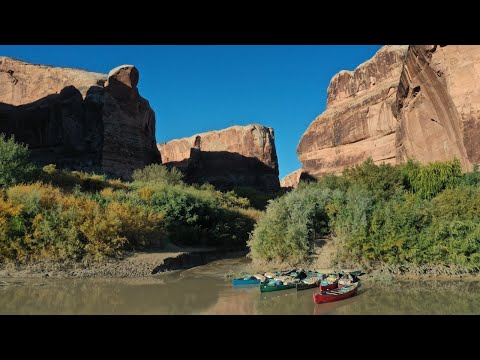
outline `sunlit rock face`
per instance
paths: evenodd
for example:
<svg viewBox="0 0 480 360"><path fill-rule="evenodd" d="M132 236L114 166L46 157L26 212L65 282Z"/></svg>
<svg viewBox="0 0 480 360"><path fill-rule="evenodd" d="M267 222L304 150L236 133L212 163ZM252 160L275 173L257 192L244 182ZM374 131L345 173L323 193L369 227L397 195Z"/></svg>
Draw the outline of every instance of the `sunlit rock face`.
<svg viewBox="0 0 480 360"><path fill-rule="evenodd" d="M191 136L187 138L177 139L158 145L161 154L162 162L168 166L174 166L185 172L188 181L199 183L210 183L218 187L227 189L237 186L248 186L267 191L274 191L279 189L278 164L274 138L274 129L257 124L243 126L234 126L221 130L208 132Z"/></svg>
<svg viewBox="0 0 480 360"><path fill-rule="evenodd" d="M148 102L139 95L137 85L139 78L138 70L134 66L124 65L112 70L109 75L88 72L83 70L30 64L25 62L5 57L0 57L0 132L15 136L17 140L28 144L32 151L32 159L40 165L53 163L62 168L99 172L130 180L132 171L159 160L159 156L155 139L155 115Z"/></svg>
<svg viewBox="0 0 480 360"><path fill-rule="evenodd" d="M401 163L413 157L424 163L437 160L459 159L465 171L471 169L473 164L480 162L480 155L478 149L480 93L477 86L480 75L480 46L434 45L414 45L408 46L385 46L378 51L373 58L362 64L353 71L342 71L330 81L326 111L315 119L301 138L297 151L303 170L314 176L330 173L340 173L347 166L358 164L371 157L375 163Z"/></svg>

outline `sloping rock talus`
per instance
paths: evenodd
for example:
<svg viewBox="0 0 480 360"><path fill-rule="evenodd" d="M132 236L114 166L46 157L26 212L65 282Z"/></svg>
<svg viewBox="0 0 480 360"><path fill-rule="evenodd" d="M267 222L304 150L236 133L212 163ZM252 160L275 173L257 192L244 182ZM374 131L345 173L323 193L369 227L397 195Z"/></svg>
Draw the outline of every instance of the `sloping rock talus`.
<svg viewBox="0 0 480 360"><path fill-rule="evenodd" d="M464 170L470 170L473 165L480 162L479 140L480 126L480 46L461 46L413 45L409 46L386 46L379 50L375 56L352 72L342 71L332 79L328 91L327 110L314 120L303 136L297 148L297 153L305 171L316 176L327 173L340 173L345 166L359 164L370 156L377 163L401 163L412 157L424 163L439 160L459 159Z"/></svg>
<svg viewBox="0 0 480 360"><path fill-rule="evenodd" d="M315 119L303 135L297 148L297 153L302 164L302 169L312 175L317 176L327 173L339 173L347 166L360 163L370 157L376 162L394 163L396 154L395 141L395 130L397 121L391 108L395 105L396 92L403 66L403 60L407 51L408 46L385 46L371 59L357 67L354 71L342 71L333 77L328 88L327 110Z"/></svg>
<svg viewBox="0 0 480 360"><path fill-rule="evenodd" d="M158 145L161 154L162 162L168 166L174 166L185 172L188 181L199 183L210 183L220 188L228 189L237 186L250 186L259 189L276 191L279 187L278 170L278 163L274 139L274 130L270 127L254 124L245 126L234 126L222 130L208 132L181 139L174 140Z"/></svg>
<svg viewBox="0 0 480 360"><path fill-rule="evenodd" d="M137 87L139 76L138 71L134 66L128 65L121 66L113 70L107 75L72 69L30 64L10 58L0 57L0 131L8 135L13 134L18 141L28 144L32 152L32 159L39 164L55 163L58 167L104 173L117 177L129 179L133 170L160 161L155 139L155 115L148 102L139 95Z"/></svg>

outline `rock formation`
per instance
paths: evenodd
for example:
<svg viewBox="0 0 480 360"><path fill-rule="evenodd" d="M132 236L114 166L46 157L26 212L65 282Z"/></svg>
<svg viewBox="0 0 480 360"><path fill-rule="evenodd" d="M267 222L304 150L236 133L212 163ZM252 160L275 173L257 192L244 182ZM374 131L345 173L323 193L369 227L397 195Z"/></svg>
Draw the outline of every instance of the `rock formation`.
<svg viewBox="0 0 480 360"><path fill-rule="evenodd" d="M403 60L407 50L407 46L385 46L377 52L375 56L352 71L343 71L333 77L328 88L327 110L315 119L303 135L297 149L297 153L302 164L303 169L312 175L316 176L327 173L340 173L344 167L362 162L371 156L375 162L395 163L395 137L396 119L392 112L392 107L395 103L396 90L403 67Z"/></svg>
<svg viewBox="0 0 480 360"><path fill-rule="evenodd" d="M302 181L307 182L316 180L315 179L315 178L311 176L301 168L287 175L282 179L280 183L282 188L297 188L301 180Z"/></svg>
<svg viewBox="0 0 480 360"><path fill-rule="evenodd" d="M134 66L126 65L116 68L106 75L74 69L36 65L5 57L0 57L0 131L8 135L13 134L17 140L28 144L32 152L32 159L40 165L54 163L59 167L104 173L117 177L129 179L133 170L158 161L159 155L155 143L155 115L148 102L139 95L137 87L139 76L138 71Z"/></svg>
<svg viewBox="0 0 480 360"><path fill-rule="evenodd" d="M376 53L374 57L352 71L342 71L330 81L326 111L315 119L304 134L297 148L297 153L305 171L316 176L328 173L340 173L346 166L358 164L371 157L375 163L401 163L412 157L424 163L432 161L459 158L465 171L471 169L473 164L480 162L480 153L478 144L480 132L480 88L477 84L480 77L480 46L459 46L414 45L408 46L385 46Z"/></svg>
<svg viewBox="0 0 480 360"><path fill-rule="evenodd" d="M421 162L458 158L465 170L472 170L473 164L480 163L480 46L454 45L443 46L433 45L425 46L411 45L408 52L398 88L397 101L398 124L396 136L397 151L396 156L397 163L413 156Z"/></svg>
<svg viewBox="0 0 480 360"><path fill-rule="evenodd" d="M161 154L162 162L168 166L174 166L185 172L188 181L199 183L210 183L220 188L228 189L237 186L249 186L264 190L278 190L279 186L278 173L278 163L275 146L273 129L255 124L246 126L235 126L222 130L208 132L181 139L174 140L158 145Z"/></svg>

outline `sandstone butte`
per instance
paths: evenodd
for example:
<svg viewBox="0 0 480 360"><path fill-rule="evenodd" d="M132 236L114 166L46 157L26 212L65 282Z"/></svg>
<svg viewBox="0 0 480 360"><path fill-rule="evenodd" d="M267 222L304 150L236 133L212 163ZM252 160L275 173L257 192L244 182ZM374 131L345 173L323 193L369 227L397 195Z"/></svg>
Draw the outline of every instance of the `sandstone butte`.
<svg viewBox="0 0 480 360"><path fill-rule="evenodd" d="M302 165L301 171L317 177L329 173L339 174L347 166L358 164L371 157L375 163L385 163L396 164L404 162L409 158L415 158L423 163L459 158L464 170L471 170L480 160L480 46L456 45L412 45L408 46L384 46L371 59L360 65L353 71L342 71L334 76L329 85L326 110L314 120L302 136L297 148L297 153ZM283 180L294 187L297 174Z"/></svg>
<svg viewBox="0 0 480 360"><path fill-rule="evenodd" d="M32 159L40 165L53 163L62 168L99 172L130 180L132 171L158 161L159 155L155 139L155 115L148 102L140 96L137 87L139 76L138 70L132 65L122 65L112 70L108 75L73 69L32 64L6 57L0 57L0 133L13 134L18 141L28 144L32 152Z"/></svg>
<svg viewBox="0 0 480 360"><path fill-rule="evenodd" d="M243 126L234 126L222 130L206 132L189 137L158 144L158 148L161 154L162 163L176 167L184 172L188 182L209 183L221 189L230 189L236 186L249 186L266 191L275 191L279 189L278 168L278 163L274 139L274 129L257 124Z"/></svg>

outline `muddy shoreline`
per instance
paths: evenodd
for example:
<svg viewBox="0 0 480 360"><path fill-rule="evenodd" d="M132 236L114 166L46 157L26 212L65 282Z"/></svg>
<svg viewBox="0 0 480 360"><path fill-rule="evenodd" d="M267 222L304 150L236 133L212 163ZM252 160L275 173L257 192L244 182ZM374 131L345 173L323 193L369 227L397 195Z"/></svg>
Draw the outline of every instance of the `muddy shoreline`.
<svg viewBox="0 0 480 360"><path fill-rule="evenodd" d="M320 267L315 265L315 261L310 264L304 264L296 268L311 269L323 273L335 273L341 271L347 271L360 270L364 273L360 277L361 280L370 282L381 281L379 282L402 281L420 281L427 280L440 281L465 280L480 281L480 273L479 269L470 269L458 266L434 266L406 264L400 265L381 265L364 267L359 265L355 266L350 265L346 267L338 266ZM291 266L278 264L274 266L269 266L265 264L259 264L251 263L246 268L246 273L263 273L267 271L274 272L292 268Z"/></svg>
<svg viewBox="0 0 480 360"><path fill-rule="evenodd" d="M247 255L245 250L230 251L211 249L195 249L184 251L177 251L153 250L142 252L134 252L126 253L122 258L105 260L98 262L61 262L50 260L24 264L20 264L12 262L0 264L0 278L94 278L98 277L107 278L135 278L148 277L157 274L200 266L216 260L240 257Z"/></svg>
<svg viewBox="0 0 480 360"><path fill-rule="evenodd" d="M147 251L126 253L122 258L110 259L98 262L61 262L50 260L26 264L11 263L0 263L0 278L138 278L147 277L162 273L187 269L203 265L216 260L236 258L245 258L247 250L228 251L213 249L185 249L171 248L162 250L154 249ZM411 265L406 268L386 266L380 266L362 270L362 267L355 267L365 272L359 279L369 282L384 282L408 280L440 280L480 281L480 271L469 271L463 268L415 266ZM262 269L257 265L251 263L246 265L243 272L248 273L283 270L289 266L262 267ZM339 267L321 268L313 267L318 271L327 273L339 271Z"/></svg>

